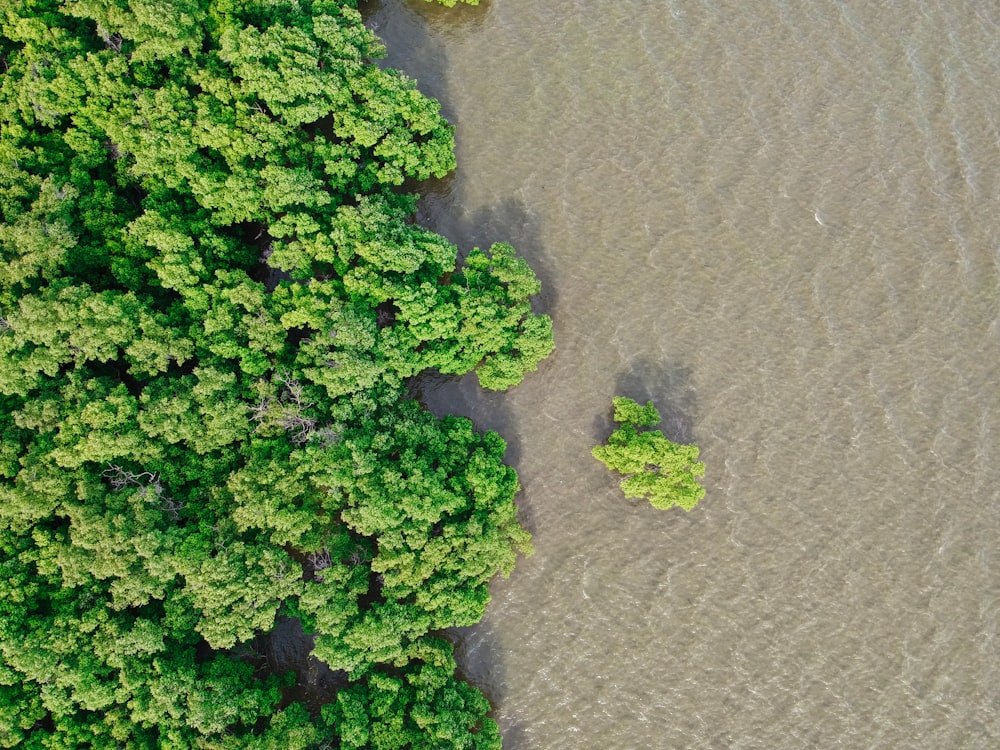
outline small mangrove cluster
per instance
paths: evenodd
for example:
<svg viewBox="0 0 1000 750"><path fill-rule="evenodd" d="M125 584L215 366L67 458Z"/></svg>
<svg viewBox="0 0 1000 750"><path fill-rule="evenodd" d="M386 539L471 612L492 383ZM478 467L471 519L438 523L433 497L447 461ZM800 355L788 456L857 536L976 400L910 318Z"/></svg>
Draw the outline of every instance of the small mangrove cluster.
<svg viewBox="0 0 1000 750"><path fill-rule="evenodd" d="M633 400L625 397L614 397L614 421L621 425L611 433L606 444L597 446L592 451L593 455L609 469L623 475L620 485L627 498L646 498L654 508L666 509L677 506L690 511L705 496L705 489L696 481L705 474L705 465L697 460L700 452L698 446L675 443L666 438L660 430L648 429L660 422L660 416L650 400L643 407Z"/></svg>

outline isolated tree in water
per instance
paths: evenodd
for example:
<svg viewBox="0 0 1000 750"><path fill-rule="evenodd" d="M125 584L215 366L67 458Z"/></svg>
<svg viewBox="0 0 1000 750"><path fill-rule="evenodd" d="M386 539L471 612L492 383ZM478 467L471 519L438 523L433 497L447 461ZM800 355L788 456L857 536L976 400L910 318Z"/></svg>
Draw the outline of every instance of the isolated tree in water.
<svg viewBox="0 0 1000 750"><path fill-rule="evenodd" d="M686 510L692 509L705 494L705 490L696 480L705 473L705 465L698 461L699 449L696 445L687 445L675 443L665 438L661 431L649 429L660 421L660 416L650 400L644 407L627 397L614 397L614 421L622 424L609 436L607 444L594 447L591 454L610 469L624 475L620 483L626 497L635 498L647 498L654 507L663 509L678 506Z"/></svg>

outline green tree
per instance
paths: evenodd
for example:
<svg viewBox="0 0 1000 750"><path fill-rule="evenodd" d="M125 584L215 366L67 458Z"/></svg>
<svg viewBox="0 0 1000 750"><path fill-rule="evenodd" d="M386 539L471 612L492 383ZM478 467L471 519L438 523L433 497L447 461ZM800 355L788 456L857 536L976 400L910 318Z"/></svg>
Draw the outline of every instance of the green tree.
<svg viewBox="0 0 1000 750"><path fill-rule="evenodd" d="M452 645L438 638L426 637L413 648L413 658L402 669L373 671L364 678L338 693L336 702L322 709L324 716L336 730L343 750L500 750L501 741L496 722L487 716L489 705L482 693L470 685L456 679Z"/></svg>
<svg viewBox="0 0 1000 750"><path fill-rule="evenodd" d="M431 2L436 2L446 7L453 7L460 2L470 5L475 6L479 5L479 0L425 0Z"/></svg>
<svg viewBox="0 0 1000 750"><path fill-rule="evenodd" d="M530 310L540 285L526 262L502 242L459 263L455 245L413 222L415 199L403 184L453 169L452 128L409 78L373 63L384 51L351 0L73 0L9 0L0 14L0 583L0 746L38 748L301 748L351 744L362 729L341 716L333 727L288 693L290 676L266 675L253 645L281 618L296 616L316 639L315 655L349 674L343 704L369 700L390 712L370 714L363 731L387 748L397 724L411 747L497 747L499 740L480 693L456 679L447 647L428 645L427 633L478 620L489 599L488 581L531 547L516 517L517 476L503 461L504 441L456 417L437 418L406 397L407 380L430 369L459 374L476 371L484 387L514 386L552 349L551 320Z"/></svg>
<svg viewBox="0 0 1000 750"><path fill-rule="evenodd" d="M654 507L662 509L678 506L686 510L691 510L706 493L697 480L705 473L705 465L698 461L699 450L697 446L675 443L665 438L661 431L648 429L660 421L660 416L650 400L644 407L626 397L614 397L614 421L622 424L609 435L607 443L593 448L592 454L609 469L624 475L620 483L626 498L647 498Z"/></svg>

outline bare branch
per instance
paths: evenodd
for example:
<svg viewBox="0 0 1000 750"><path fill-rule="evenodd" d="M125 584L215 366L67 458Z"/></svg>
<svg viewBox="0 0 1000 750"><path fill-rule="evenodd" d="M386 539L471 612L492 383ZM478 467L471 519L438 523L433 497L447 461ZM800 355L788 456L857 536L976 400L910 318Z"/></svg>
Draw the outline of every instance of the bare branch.
<svg viewBox="0 0 1000 750"><path fill-rule="evenodd" d="M293 442L300 445L306 442L312 434L316 427L316 419L305 416L297 411L290 408L286 408L278 422L280 426L289 431L295 430L297 432L292 437Z"/></svg>
<svg viewBox="0 0 1000 750"><path fill-rule="evenodd" d="M369 557L366 550L361 545L357 545L352 553L348 556L347 561L350 565L356 566L369 562Z"/></svg>
<svg viewBox="0 0 1000 750"><path fill-rule="evenodd" d="M259 404L253 407L248 407L251 414L250 417L250 421L255 422L263 422L271 405L271 400L268 398L262 398Z"/></svg>
<svg viewBox="0 0 1000 750"><path fill-rule="evenodd" d="M318 572L332 566L332 559L329 551L324 548L319 552L308 554L307 559L313 570L315 581L323 582L323 576Z"/></svg>
<svg viewBox="0 0 1000 750"><path fill-rule="evenodd" d="M111 156L112 160L118 160L121 156L120 150L117 144L116 144L109 139L105 139L103 143L104 147L107 149Z"/></svg>
<svg viewBox="0 0 1000 750"><path fill-rule="evenodd" d="M304 390L301 384L286 371L282 370L277 373L277 377L284 387L284 392L285 400L291 400L297 406L303 409L308 408L314 405L313 402L304 402Z"/></svg>
<svg viewBox="0 0 1000 750"><path fill-rule="evenodd" d="M118 34L112 34L107 30L98 25L97 29L98 33L101 37L107 47L117 52L121 51L123 40L122 36Z"/></svg>
<svg viewBox="0 0 1000 750"><path fill-rule="evenodd" d="M108 468L101 475L108 479L111 488L115 491L120 491L129 487L136 487L138 496L150 504L167 513L175 520L179 518L179 511L184 508L184 504L165 495L165 489L160 480L158 473L148 472L138 473L126 470L117 465L109 464Z"/></svg>

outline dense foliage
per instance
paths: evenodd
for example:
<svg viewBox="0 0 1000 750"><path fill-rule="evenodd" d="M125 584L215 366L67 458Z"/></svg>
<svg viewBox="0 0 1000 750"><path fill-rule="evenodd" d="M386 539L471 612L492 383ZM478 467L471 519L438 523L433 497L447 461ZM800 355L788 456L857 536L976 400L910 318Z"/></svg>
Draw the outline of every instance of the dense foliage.
<svg viewBox="0 0 1000 750"><path fill-rule="evenodd" d="M622 425L613 431L605 445L596 446L592 451L593 455L610 469L625 476L620 483L626 498L647 498L654 507L662 509L678 506L686 510L691 510L706 493L697 480L705 473L705 465L698 461L699 451L698 446L675 443L665 438L661 431L649 429L660 421L660 416L650 400L644 407L629 398L615 397L613 401L615 421Z"/></svg>
<svg viewBox="0 0 1000 750"><path fill-rule="evenodd" d="M452 130L407 77L372 63L383 51L350 0L11 0L0 7L0 721L1 747L495 748L500 740L483 696L455 678L451 649L433 631L478 620L488 600L488 581L531 547L516 518L517 476L503 463L504 441L458 417L436 418L406 396L407 380L429 369L455 374L474 371L485 388L503 389L520 381L552 349L551 322L529 307L539 282L508 244L472 250L460 264L453 244L410 221L415 199L402 186L454 168ZM344 675L346 688L317 716L286 696L292 676L268 674L252 656L253 639L285 617L298 617L316 637L315 654Z"/></svg>

